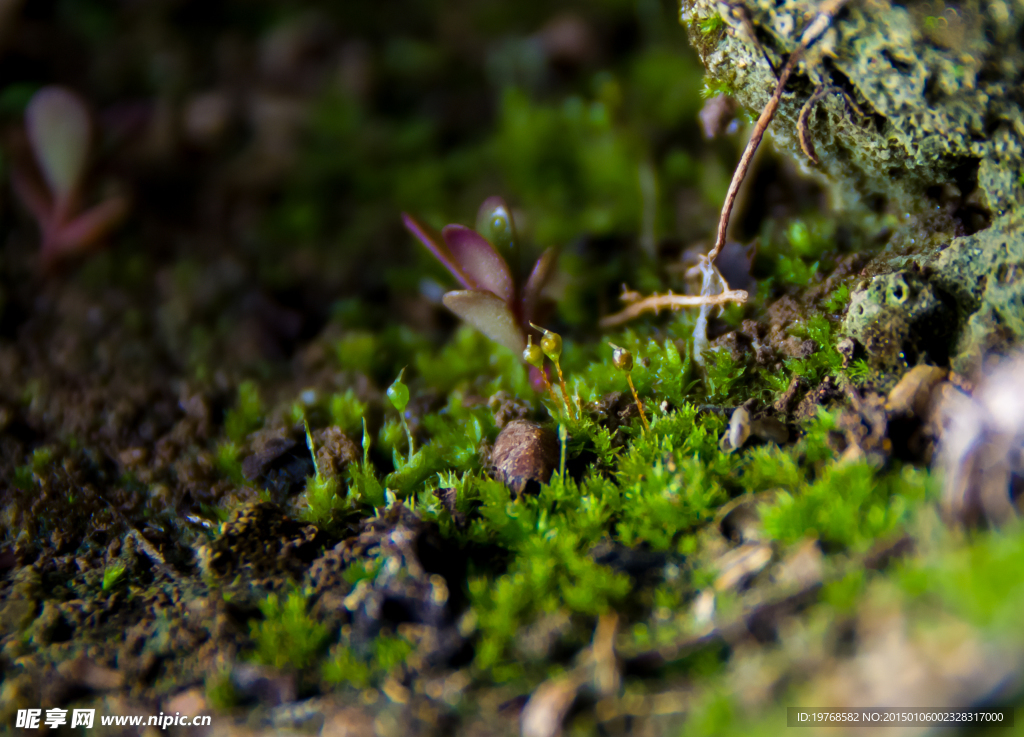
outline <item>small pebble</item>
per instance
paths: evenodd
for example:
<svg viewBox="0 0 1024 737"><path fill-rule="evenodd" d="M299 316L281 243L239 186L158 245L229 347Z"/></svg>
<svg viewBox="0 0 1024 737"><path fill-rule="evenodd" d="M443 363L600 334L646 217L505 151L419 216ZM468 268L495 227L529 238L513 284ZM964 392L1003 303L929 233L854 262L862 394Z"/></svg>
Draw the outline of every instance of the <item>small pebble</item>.
<svg viewBox="0 0 1024 737"><path fill-rule="evenodd" d="M740 448L746 441L750 434L750 417L748 411L743 407L739 407L732 413L726 434L722 438L720 442L720 447L723 452L732 452Z"/></svg>

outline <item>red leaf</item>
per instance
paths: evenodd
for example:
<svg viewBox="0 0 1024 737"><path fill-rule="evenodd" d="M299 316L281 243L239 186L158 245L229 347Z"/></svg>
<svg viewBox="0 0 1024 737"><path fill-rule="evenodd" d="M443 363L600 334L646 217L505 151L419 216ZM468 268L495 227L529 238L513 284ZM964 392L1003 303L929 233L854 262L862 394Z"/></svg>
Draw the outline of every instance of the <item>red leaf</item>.
<svg viewBox="0 0 1024 737"><path fill-rule="evenodd" d="M527 345L523 332L507 302L489 291L473 290L459 290L446 293L442 300L446 307L463 320L476 328L490 339L520 355Z"/></svg>
<svg viewBox="0 0 1024 737"><path fill-rule="evenodd" d="M441 235L428 225L406 213L402 213L403 224L449 271L465 289L472 289L477 285L462 271Z"/></svg>
<svg viewBox="0 0 1024 737"><path fill-rule="evenodd" d="M494 294L506 302L511 302L515 294L515 286L508 264L486 239L471 229L460 225L448 225L442 230L442 234L455 260L477 289L485 290Z"/></svg>

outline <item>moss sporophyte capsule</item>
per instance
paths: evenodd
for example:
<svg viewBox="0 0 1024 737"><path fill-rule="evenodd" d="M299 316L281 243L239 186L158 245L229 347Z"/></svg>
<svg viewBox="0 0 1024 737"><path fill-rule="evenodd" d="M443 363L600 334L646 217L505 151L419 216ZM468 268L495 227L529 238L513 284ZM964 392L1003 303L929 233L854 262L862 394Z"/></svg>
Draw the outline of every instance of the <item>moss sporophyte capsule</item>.
<svg viewBox="0 0 1024 737"><path fill-rule="evenodd" d="M631 352L623 348L612 345L614 350L613 355L613 365L617 368L625 372L631 372L633 365L633 358Z"/></svg>
<svg viewBox="0 0 1024 737"><path fill-rule="evenodd" d="M573 410L560 365L560 357L562 350L562 340L560 335L536 325L531 322L530 326L544 334L539 344L542 352L554 363L558 376L567 416L578 419L578 414Z"/></svg>
<svg viewBox="0 0 1024 737"><path fill-rule="evenodd" d="M544 335L540 341L540 346L546 356L555 363L559 361L562 350L562 340L559 334L543 329Z"/></svg>
<svg viewBox="0 0 1024 737"><path fill-rule="evenodd" d="M414 453L414 443L412 434L405 416L405 411L409 402L410 395L408 386L403 383L404 367L397 378L387 390L387 395L391 403L398 412L400 421L406 435L408 444L408 460L411 460Z"/></svg>
<svg viewBox="0 0 1024 737"><path fill-rule="evenodd" d="M528 335L528 342L522 356L524 361L535 368L540 372L541 378L556 407L560 402L558 396L555 392L553 387L544 368L544 354L541 347L533 343L533 337ZM564 407L568 413L568 406ZM562 404L566 405L563 399Z"/></svg>
<svg viewBox="0 0 1024 737"><path fill-rule="evenodd" d="M543 372L543 367L544 355L541 347L533 343L532 336L528 336L528 343L523 352L523 360ZM546 375L544 375L545 380L546 382Z"/></svg>
<svg viewBox="0 0 1024 737"><path fill-rule="evenodd" d="M638 409L643 430L645 434L650 430L649 426L645 413L643 405L638 395L631 377L631 371L633 367L633 357L631 352L626 349L609 342L609 344L613 349L612 361L614 366L623 372L626 376L628 384Z"/></svg>
<svg viewBox="0 0 1024 737"><path fill-rule="evenodd" d="M409 389L402 381L404 373L404 367L397 378L387 390L387 395L390 401L396 410L401 413L406 409L409 401Z"/></svg>

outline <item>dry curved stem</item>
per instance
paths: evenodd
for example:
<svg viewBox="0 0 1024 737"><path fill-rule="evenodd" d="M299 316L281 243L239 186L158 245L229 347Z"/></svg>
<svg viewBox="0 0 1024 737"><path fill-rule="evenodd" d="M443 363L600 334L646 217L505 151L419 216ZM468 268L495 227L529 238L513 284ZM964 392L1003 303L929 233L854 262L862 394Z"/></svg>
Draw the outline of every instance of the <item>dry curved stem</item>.
<svg viewBox="0 0 1024 737"><path fill-rule="evenodd" d="M797 126L798 139L802 150L807 157L816 165L821 164L813 145L809 127L810 117L815 105L823 99L828 93L838 93L842 95L848 110L857 116L863 118L864 113L849 94L841 88L833 85L821 85L814 92L801 109L798 117Z"/></svg>
<svg viewBox="0 0 1024 737"><path fill-rule="evenodd" d="M737 195L764 134L776 112L786 84L804 51L830 27L833 17L848 0L826 0L819 6L817 14L804 31L798 45L790 55L779 75L775 90L765 106L755 125L751 136L738 164L728 190L720 218L715 245L707 258L713 262L725 244L728 226Z"/></svg>
<svg viewBox="0 0 1024 737"><path fill-rule="evenodd" d="M811 137L809 127L809 120L814 107L831 89L827 86L819 86L801 109L798 117L797 126L798 137L801 148L810 161L816 165L820 164L820 160L816 154Z"/></svg>
<svg viewBox="0 0 1024 737"><path fill-rule="evenodd" d="M648 311L653 311L656 315L663 309L675 310L688 307L711 306L724 305L731 302L742 303L748 299L748 293L744 290L732 290L726 285L724 291L718 294L704 296L698 295L680 295L669 292L665 294L653 294L647 297L631 299L637 293L624 290L622 300L631 302L622 311L602 318L598 324L602 327L612 327L629 321Z"/></svg>

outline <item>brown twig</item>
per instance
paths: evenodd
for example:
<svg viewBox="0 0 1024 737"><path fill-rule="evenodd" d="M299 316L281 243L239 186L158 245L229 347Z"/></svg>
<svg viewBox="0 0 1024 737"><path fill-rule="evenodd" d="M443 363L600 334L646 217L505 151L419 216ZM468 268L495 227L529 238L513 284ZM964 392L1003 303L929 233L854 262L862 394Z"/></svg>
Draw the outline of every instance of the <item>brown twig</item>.
<svg viewBox="0 0 1024 737"><path fill-rule="evenodd" d="M750 166L751 162L767 128L776 112L786 84L804 51L828 29L835 15L848 0L826 0L819 6L817 14L804 31L796 48L790 55L779 75L775 90L765 106L755 125L751 136L734 173L721 213L715 246L708 255L708 259L713 262L725 244L727 231L732 210L740 187Z"/></svg>
<svg viewBox="0 0 1024 737"><path fill-rule="evenodd" d="M713 306L726 304L730 302L745 302L749 294L744 290L734 290L727 288L721 293L707 296L693 295L677 295L670 291L666 294L654 294L631 302L626 308L619 312L602 318L598 324L602 327L610 327L624 323L637 317L645 311L652 311L656 313L663 309L677 309L707 305Z"/></svg>

